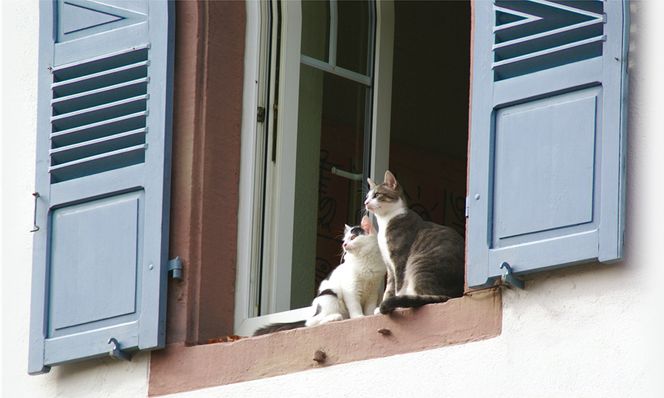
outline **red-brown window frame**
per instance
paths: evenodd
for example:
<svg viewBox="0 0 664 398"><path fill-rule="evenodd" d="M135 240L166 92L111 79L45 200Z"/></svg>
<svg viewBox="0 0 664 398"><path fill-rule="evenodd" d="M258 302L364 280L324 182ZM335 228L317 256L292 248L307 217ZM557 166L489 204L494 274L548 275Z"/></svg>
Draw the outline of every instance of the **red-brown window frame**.
<svg viewBox="0 0 664 398"><path fill-rule="evenodd" d="M241 128L245 38L246 5L240 1L176 2L176 34L170 256L180 256L185 266L183 281L169 281L167 329L167 347L150 355L149 395L159 395L256 379L323 366L422 350L489 338L500 334L502 321L501 296L497 289L471 293L462 298L416 310L403 310L390 317L372 316L311 328L301 329L227 343L204 344L210 339L233 334L237 240ZM326 352L324 362L314 360L316 351Z"/></svg>

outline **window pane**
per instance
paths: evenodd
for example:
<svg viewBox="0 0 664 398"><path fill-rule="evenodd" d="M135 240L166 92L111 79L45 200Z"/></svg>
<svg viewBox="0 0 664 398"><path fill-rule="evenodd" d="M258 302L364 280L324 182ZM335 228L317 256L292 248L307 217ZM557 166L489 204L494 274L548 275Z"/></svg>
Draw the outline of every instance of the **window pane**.
<svg viewBox="0 0 664 398"><path fill-rule="evenodd" d="M338 1L338 28L337 51L337 65L346 69L358 72L365 75L369 75L368 67L369 44L371 24L369 8L369 3L364 1Z"/></svg>
<svg viewBox="0 0 664 398"><path fill-rule="evenodd" d="M329 1L312 0L302 1L302 26L301 49L302 54L324 61L328 61L329 43Z"/></svg>
<svg viewBox="0 0 664 398"><path fill-rule="evenodd" d="M340 261L341 236L345 224L356 224L360 221L359 213L362 207L362 180L354 181L331 173L332 167L359 174L363 174L363 161L365 126L367 107L367 88L359 84L301 64L299 99L296 184L296 202L293 236L293 262L291 287L291 308L297 308L309 305L319 284Z"/></svg>

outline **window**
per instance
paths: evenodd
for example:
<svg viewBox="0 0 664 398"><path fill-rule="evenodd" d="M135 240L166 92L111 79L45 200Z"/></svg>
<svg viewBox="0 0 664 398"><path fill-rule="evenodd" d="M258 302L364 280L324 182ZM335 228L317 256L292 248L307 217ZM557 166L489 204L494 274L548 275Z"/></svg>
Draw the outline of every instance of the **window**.
<svg viewBox="0 0 664 398"><path fill-rule="evenodd" d="M381 178L388 163L405 187L411 206L426 219L454 227L463 235L465 228L464 208L465 198L470 16L469 3L413 2L380 3L368 2L315 2L282 3L283 10L274 2L272 9L272 38L269 52L261 45L262 54L272 54L270 73L272 85L265 91L267 115L264 123L258 123L255 174L250 179L265 182L254 186L253 220L263 220L263 224L254 222L253 251L253 270L239 279L236 303L236 332L242 336L269 322L305 318L318 284L340 261L338 236L344 224L357 224L361 217L367 177ZM393 16L379 21L381 30L375 30L375 14ZM439 118L441 109L448 109L444 125ZM269 14L264 7L262 14L267 22ZM303 311L281 313L298 307ZM447 51L435 51L436 46L443 46Z"/></svg>
<svg viewBox="0 0 664 398"><path fill-rule="evenodd" d="M467 281L470 286L483 286L501 276L503 262L519 273L595 259L610 261L619 258L622 244L622 207L624 180L624 108L628 21L624 2L493 1L472 3L472 43L459 44L470 29L467 4L458 2L381 2L375 6L375 48L371 87L371 109L352 107L365 120L370 117L370 157L363 140L361 172L379 176L388 165L403 180L413 162L408 152L422 153L422 141L435 159L460 157L469 138L467 198ZM106 127L128 127L121 115L140 120L143 110L124 105L146 100L139 76L124 83L113 80L127 71L143 71L146 38L135 33L152 26L148 56L163 55L167 66L169 24L135 22L168 14L166 10L136 2L136 11L101 9L106 23L89 27L97 38L109 38L102 54L76 59L84 30L62 11L94 11L93 3L74 10L82 0L42 4L46 22L42 35L38 148L36 224L31 339L31 372L43 371L44 367L108 353L110 337L125 352L162 346L166 261L149 262L148 246L160 244L144 239L146 246L133 246L134 233L156 238L163 246L165 205L150 202L149 182L164 181L148 177L143 187L134 172L144 169L135 138L149 140L144 161L168 162L168 150L159 155L160 137L166 137L168 118L149 119L168 114L165 103L147 102L149 133L144 135L136 128L116 132ZM493 336L500 332L500 295L493 290L405 314L410 322L396 322L390 317L370 317L294 332L305 339L290 339L288 333L243 340L233 345L214 344L189 347L233 332L236 275L251 269L251 260L236 249L255 220L242 209L241 194L263 184L263 180L237 177L248 159L239 126L257 125L255 107L271 105L260 101L262 91L274 96L275 88L257 88L254 79L241 79L242 73L261 75L257 54L270 48L243 44L261 42L260 2L177 2L179 55L176 60L172 231L169 251L184 258L184 281L169 281L167 338L173 345L152 355L151 394L170 381L169 376L200 364L200 360L235 361L245 370L261 356L252 350L287 346L306 359L283 370L283 354L273 351L264 370L230 374L224 383L314 367L310 355L323 344L331 350L330 364L422 349ZM146 316L135 314L123 295L111 296L76 266L102 252L108 261L125 265L117 280L124 287L152 280L154 289L126 290L148 300L156 307L137 306ZM466 166L448 180L432 184L450 206L441 222L454 225L462 212ZM89 322L84 311L73 316L65 311L70 296L56 293L58 288L77 285L66 291L87 304L82 309L105 309L109 301L120 324L107 317ZM429 200L428 191L403 182L411 198ZM149 329L123 330L134 318L154 321ZM385 327L400 335L399 347L374 331ZM62 345L62 333L45 326L72 328L71 346ZM386 351L356 354L360 339ZM472 47L472 73L449 59L467 58ZM110 92L120 103L99 104L99 90ZM149 92L158 85L148 85L149 100L168 99L169 91ZM444 326L452 321L464 332L451 338ZM60 147L54 137L69 135L79 140ZM81 244L72 231L84 231L89 245ZM455 104L467 101L466 84L471 83L470 108ZM79 333L93 324L102 326L100 333ZM160 78L148 69L151 80L167 81L168 67ZM290 1L288 18L303 11ZM294 59L298 72L305 63L297 50ZM192 376L191 384L202 388L207 381ZM50 18L57 6L64 22ZM433 167L456 170L451 161ZM546 189L564 196L537 196ZM435 170L426 177L427 182L443 175ZM446 93L453 92L464 101L450 101ZM122 28L102 35L103 26ZM326 339L335 333L344 333L345 339ZM80 166L92 161L103 169ZM50 42L52 31L60 32L56 42ZM394 169L402 157L405 171ZM431 205L420 208L436 217ZM463 128L470 110L469 133ZM142 39L128 46L127 37ZM455 79L458 66L465 79ZM430 132L445 131L444 138ZM70 275L83 283L70 283Z"/></svg>

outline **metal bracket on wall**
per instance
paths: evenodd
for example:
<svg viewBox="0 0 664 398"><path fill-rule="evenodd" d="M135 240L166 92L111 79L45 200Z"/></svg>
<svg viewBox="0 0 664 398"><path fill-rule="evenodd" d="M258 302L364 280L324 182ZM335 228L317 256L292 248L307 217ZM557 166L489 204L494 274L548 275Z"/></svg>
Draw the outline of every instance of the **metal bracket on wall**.
<svg viewBox="0 0 664 398"><path fill-rule="evenodd" d="M39 192L35 192L31 194L34 198L34 202L33 221L33 226L31 230L28 232L35 232L39 231L40 227L37 224L37 201L40 196Z"/></svg>
<svg viewBox="0 0 664 398"><path fill-rule="evenodd" d="M119 344L116 338L112 337L107 341L111 346L109 353L111 357L118 360L122 360L131 361L132 354L128 352L121 349Z"/></svg>
<svg viewBox="0 0 664 398"><path fill-rule="evenodd" d="M507 262L503 262L500 266L501 269L505 269L505 271L501 277L502 283L509 287L515 287L519 289L525 289L525 284L523 280L518 278L514 275L511 266Z"/></svg>
<svg viewBox="0 0 664 398"><path fill-rule="evenodd" d="M179 256L177 256L173 259L169 260L168 271L173 279L179 280L182 281L183 265L182 261Z"/></svg>

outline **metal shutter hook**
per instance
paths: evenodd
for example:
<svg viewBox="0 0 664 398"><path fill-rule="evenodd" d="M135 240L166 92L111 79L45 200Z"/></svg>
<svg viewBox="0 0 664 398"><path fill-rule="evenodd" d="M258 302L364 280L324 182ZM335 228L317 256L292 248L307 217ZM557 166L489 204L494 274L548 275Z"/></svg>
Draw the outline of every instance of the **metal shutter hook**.
<svg viewBox="0 0 664 398"><path fill-rule="evenodd" d="M503 284L509 287L515 287L519 289L524 289L525 286L524 281L514 276L513 271L511 267L507 262L503 262L500 266L501 269L505 269L504 273L501 277Z"/></svg>
<svg viewBox="0 0 664 398"><path fill-rule="evenodd" d="M130 361L132 356L131 354L121 349L119 344L116 338L112 337L108 340L108 344L111 344L111 348L108 354L114 359Z"/></svg>
<svg viewBox="0 0 664 398"><path fill-rule="evenodd" d="M37 220L37 201L40 196L39 192L35 192L31 194L34 196L34 201L33 220L33 228L28 232L35 232L39 230L41 228L36 224Z"/></svg>

